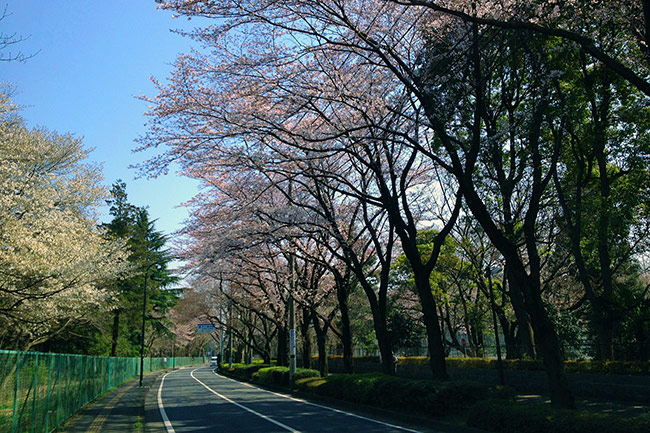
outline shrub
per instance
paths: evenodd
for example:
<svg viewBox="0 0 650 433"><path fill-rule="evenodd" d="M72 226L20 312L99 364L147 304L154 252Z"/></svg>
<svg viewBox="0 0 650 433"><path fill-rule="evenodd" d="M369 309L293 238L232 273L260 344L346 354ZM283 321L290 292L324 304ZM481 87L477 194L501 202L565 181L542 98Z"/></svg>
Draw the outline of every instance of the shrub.
<svg viewBox="0 0 650 433"><path fill-rule="evenodd" d="M567 372L580 372L613 374L646 375L650 374L650 362L630 361L565 361L565 367ZM456 368L470 368L497 369L497 359L473 358L446 358L447 367ZM504 369L517 370L544 370L543 362L541 360L521 359L502 359ZM426 366L429 362L429 357L418 356L416 357L398 357L400 365ZM379 363L379 357L375 356L368 356L364 357L354 357L354 363ZM343 358L340 356L329 356L330 360L336 362ZM313 356L315 362L318 356Z"/></svg>
<svg viewBox="0 0 650 433"><path fill-rule="evenodd" d="M612 374L645 375L650 374L650 362L628 361L565 361L565 368L567 372L601 373ZM494 359L471 358L447 358L446 362L448 367L457 368L474 368L497 369L497 361ZM518 359L512 360L503 360L504 369L521 370L544 370L543 362L540 360ZM428 358L416 357L413 362L408 358L400 359L400 363L406 365L411 364L422 365L428 363Z"/></svg>
<svg viewBox="0 0 650 433"><path fill-rule="evenodd" d="M260 369L252 374L251 380L260 384L282 386L289 386L289 367L269 367L267 366ZM294 379L297 381L301 379L321 376L318 370L314 370L301 368L297 368L296 370Z"/></svg>
<svg viewBox="0 0 650 433"><path fill-rule="evenodd" d="M497 369L498 364L496 359L472 358L447 358L446 363L448 367L457 368L474 368ZM543 370L544 368L542 361L537 360L517 359L512 360L502 360L504 369L529 370Z"/></svg>
<svg viewBox="0 0 650 433"><path fill-rule="evenodd" d="M398 357L399 363L401 365L422 365L424 366L429 365L429 358L427 357L422 356L419 356L415 357Z"/></svg>
<svg viewBox="0 0 650 433"><path fill-rule="evenodd" d="M228 369L229 363L222 363L220 366L221 371L228 371L232 375L242 380L249 381L251 380L253 374L258 371L258 370L270 366L267 364L263 364L259 363L253 364L247 364L233 363L233 369L231 370Z"/></svg>
<svg viewBox="0 0 650 433"><path fill-rule="evenodd" d="M298 389L316 394L357 403L377 406L392 409L437 416L458 412L468 409L474 402L490 397L510 397L514 395L514 391L509 388L495 387L468 382L440 382L429 380L414 380L385 375L380 373L367 373L365 374L339 374L331 375L326 378L308 379L295 382Z"/></svg>
<svg viewBox="0 0 650 433"><path fill-rule="evenodd" d="M640 433L650 431L650 420L642 417L634 418L626 418L619 415L609 414L599 414L583 411L576 411L555 409L547 405L534 405L513 403L503 400L486 400L475 404L469 411L467 425L494 432L507 433L598 433L602 432L631 433Z"/></svg>

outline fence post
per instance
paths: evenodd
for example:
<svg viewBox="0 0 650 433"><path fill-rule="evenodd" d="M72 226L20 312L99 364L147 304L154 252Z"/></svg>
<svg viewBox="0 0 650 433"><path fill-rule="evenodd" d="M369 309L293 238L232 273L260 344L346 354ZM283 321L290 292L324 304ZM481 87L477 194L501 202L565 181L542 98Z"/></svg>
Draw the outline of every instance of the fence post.
<svg viewBox="0 0 650 433"><path fill-rule="evenodd" d="M103 391L105 391L112 388L112 364L113 358L111 357L109 357L108 364L108 385L106 389Z"/></svg>
<svg viewBox="0 0 650 433"><path fill-rule="evenodd" d="M66 355L65 360L66 368L65 370L66 374L65 378L66 382L65 389L65 397L64 404L65 406L63 416L67 418L69 412L70 400L70 379L71 375L70 373L71 365L70 360L71 362L71 357Z"/></svg>
<svg viewBox="0 0 650 433"><path fill-rule="evenodd" d="M77 355L74 355L71 357L74 361L74 369L73 378L76 386L74 386L74 394L72 404L72 409L71 413L67 414L68 415L75 412L79 406L78 407L78 402L80 399L80 393L81 389L79 377L80 377L79 370L79 359Z"/></svg>
<svg viewBox="0 0 650 433"><path fill-rule="evenodd" d="M61 363L62 357L58 354L55 355L56 363L55 362L56 367L56 380L55 380L57 391L56 417L56 424L57 426L62 422L60 418L61 406L62 384L61 379L62 361Z"/></svg>
<svg viewBox="0 0 650 433"><path fill-rule="evenodd" d="M12 421L12 432L15 433L17 430L17 412L18 392L20 385L20 381L21 353L17 351L16 366L15 375L16 375L15 379L14 396L13 408Z"/></svg>
<svg viewBox="0 0 650 433"><path fill-rule="evenodd" d="M51 376L53 368L52 365L53 358L52 354L48 354L48 360L49 358L48 367L48 377L47 390L45 408L45 429L48 433L50 431L49 426L50 411L51 383Z"/></svg>
<svg viewBox="0 0 650 433"><path fill-rule="evenodd" d="M39 353L36 353L35 357L34 366L34 370L32 384L32 390L33 388L32 397L32 416L31 427L32 425L31 431L34 432L36 424L36 407L38 387L38 371L39 357Z"/></svg>

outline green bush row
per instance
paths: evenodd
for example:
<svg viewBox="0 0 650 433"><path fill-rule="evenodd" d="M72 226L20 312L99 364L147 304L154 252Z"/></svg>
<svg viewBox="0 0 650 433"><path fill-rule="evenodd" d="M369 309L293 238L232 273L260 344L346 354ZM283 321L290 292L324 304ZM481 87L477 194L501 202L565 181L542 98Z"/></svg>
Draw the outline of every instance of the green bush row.
<svg viewBox="0 0 650 433"><path fill-rule="evenodd" d="M565 361L565 371L570 372L597 373L614 374L641 375L650 375L650 362L628 361ZM497 359L472 358L446 358L447 367L454 368L474 368L497 369ZM544 370L543 362L539 360L516 359L512 360L502 360L505 369L518 370ZM416 365L427 366L429 362L429 357L398 357L399 361L399 365ZM368 357L354 358L354 362L378 362L378 358Z"/></svg>
<svg viewBox="0 0 650 433"><path fill-rule="evenodd" d="M246 381L250 381L254 373L263 368L268 367L272 367L268 364L263 364L259 363L251 364L247 364L233 363L232 369L229 369L229 363L222 363L220 366L220 370L228 373L242 380Z"/></svg>
<svg viewBox="0 0 650 433"><path fill-rule="evenodd" d="M471 358L446 358L447 366L453 368L476 368L497 369L497 359ZM520 370L544 370L543 362L539 360L515 359L513 360L502 360L505 369Z"/></svg>
<svg viewBox="0 0 650 433"><path fill-rule="evenodd" d="M379 363L380 361L380 357L378 356L355 356L354 358L353 356L354 362L374 362ZM343 360L343 356L339 355L330 355L327 359L334 361L341 361ZM312 356L312 360L316 363L318 359L318 355L314 355L316 356Z"/></svg>
<svg viewBox="0 0 650 433"><path fill-rule="evenodd" d="M603 432L630 433L646 433L650 431L650 419L643 417L629 418L613 414L598 414L590 412L555 409L547 405L533 405L502 401L487 400L476 403L469 411L467 425L494 432L505 433L599 433Z"/></svg>
<svg viewBox="0 0 650 433"><path fill-rule="evenodd" d="M254 382L266 385L289 386L289 367L267 367L261 368L252 374L251 380ZM318 370L300 368L296 368L294 379L296 380L308 378L319 377L320 374Z"/></svg>
<svg viewBox="0 0 650 433"><path fill-rule="evenodd" d="M465 410L479 400L497 397L514 397L514 392L510 388L494 387L468 382L440 382L429 380L414 380L391 376L379 373L368 373L364 374L338 374L330 375L325 378L309 378L296 381L296 386L299 390L315 394L362 404L370 405L433 416L441 416Z"/></svg>

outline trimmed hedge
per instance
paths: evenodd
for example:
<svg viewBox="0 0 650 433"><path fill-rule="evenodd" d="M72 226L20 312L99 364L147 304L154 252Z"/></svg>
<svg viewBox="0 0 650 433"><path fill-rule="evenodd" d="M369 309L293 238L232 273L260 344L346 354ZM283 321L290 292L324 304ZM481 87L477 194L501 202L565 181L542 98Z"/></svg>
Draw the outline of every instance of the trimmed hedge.
<svg viewBox="0 0 650 433"><path fill-rule="evenodd" d="M650 375L650 362L630 361L565 361L565 372L598 373L632 375ZM471 358L447 358L446 363L447 367L454 368L472 368L497 369L497 359ZM517 370L544 370L543 362L539 360L513 359L515 360L502 360L504 369ZM429 361L429 357L398 357L400 365L428 365ZM355 357L355 361L366 361Z"/></svg>
<svg viewBox="0 0 650 433"><path fill-rule="evenodd" d="M222 363L220 366L220 370L228 373L242 380L250 381L254 373L263 368L272 367L268 364L247 364L233 363L233 367L230 371L228 367L230 365L227 363Z"/></svg>
<svg viewBox="0 0 650 433"><path fill-rule="evenodd" d="M447 367L458 368L474 368L497 369L497 359L471 358L447 358L446 363ZM539 360L513 359L515 360L502 360L504 369L521 370L544 370L543 362Z"/></svg>
<svg viewBox="0 0 650 433"><path fill-rule="evenodd" d="M514 396L514 392L510 388L494 387L468 382L440 382L429 380L413 380L376 373L364 374L338 374L330 375L326 378L309 378L296 381L296 386L299 390L333 398L369 405L433 416L441 416L466 410L476 402L487 398L502 397L510 398Z"/></svg>
<svg viewBox="0 0 650 433"><path fill-rule="evenodd" d="M289 367L273 367L265 366L252 374L251 379L254 382L267 385L285 386L289 386ZM316 377L320 376L319 370L315 370L300 368L296 368L295 376L295 380Z"/></svg>
<svg viewBox="0 0 650 433"><path fill-rule="evenodd" d="M356 362L374 362L379 363L380 361L380 357L378 356L356 356L352 358ZM339 355L329 355L327 359L335 361L339 360L343 360L343 356ZM318 355L313 355L312 360L316 363L318 359Z"/></svg>
<svg viewBox="0 0 650 433"><path fill-rule="evenodd" d="M467 421L467 425L489 431L503 433L608 433L612 432L621 433L646 433L650 431L650 419L643 417L628 418L613 414L600 414L584 411L576 411L557 409L541 404L535 405L488 400L478 402L470 409Z"/></svg>

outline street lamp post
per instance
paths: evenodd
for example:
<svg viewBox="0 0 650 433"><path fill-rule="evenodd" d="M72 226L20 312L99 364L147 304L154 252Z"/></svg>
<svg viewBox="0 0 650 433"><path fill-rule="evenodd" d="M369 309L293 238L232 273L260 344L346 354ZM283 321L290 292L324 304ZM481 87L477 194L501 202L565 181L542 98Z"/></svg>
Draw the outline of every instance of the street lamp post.
<svg viewBox="0 0 650 433"><path fill-rule="evenodd" d="M233 309L232 303L230 303L229 308L229 317L230 315L229 322L229 370L233 370L233 328L233 324L232 319L233 321L232 307Z"/></svg>
<svg viewBox="0 0 650 433"><path fill-rule="evenodd" d="M289 263L291 275L290 278L290 286L291 292L288 299L289 329L289 379L290 389L293 390L295 384L296 366L296 340L295 317L294 295L296 287L295 257L292 253L289 258L290 263Z"/></svg>
<svg viewBox="0 0 650 433"><path fill-rule="evenodd" d="M148 274L151 267L162 262L158 261L148 265L145 271L144 288L144 295L142 313L142 321L141 338L140 371L139 386L142 387L143 383L144 352L145 340L145 321L146 317L147 295L147 290Z"/></svg>

